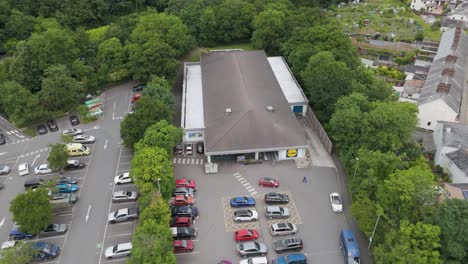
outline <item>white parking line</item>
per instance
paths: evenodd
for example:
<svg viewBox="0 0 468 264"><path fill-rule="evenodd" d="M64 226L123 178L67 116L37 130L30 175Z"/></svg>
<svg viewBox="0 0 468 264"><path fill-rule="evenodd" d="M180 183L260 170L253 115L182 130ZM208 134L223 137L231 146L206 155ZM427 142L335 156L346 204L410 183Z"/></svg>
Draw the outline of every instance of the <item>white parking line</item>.
<svg viewBox="0 0 468 264"><path fill-rule="evenodd" d="M174 158L173 161L173 163L176 163L177 159L178 158Z"/></svg>
<svg viewBox="0 0 468 264"><path fill-rule="evenodd" d="M65 238L66 236L67 235L56 236L40 237L39 238L39 234L36 240L47 240L59 238Z"/></svg>
<svg viewBox="0 0 468 264"><path fill-rule="evenodd" d="M201 166L204 162L204 160L202 158L200 161Z"/></svg>
<svg viewBox="0 0 468 264"><path fill-rule="evenodd" d="M176 256L183 255L187 255L198 254L201 252L189 252L185 253L179 253L175 254Z"/></svg>
<svg viewBox="0 0 468 264"><path fill-rule="evenodd" d="M134 234L132 233L124 233L126 234L122 234L116 235L108 236L105 238L111 238L123 236L128 236Z"/></svg>

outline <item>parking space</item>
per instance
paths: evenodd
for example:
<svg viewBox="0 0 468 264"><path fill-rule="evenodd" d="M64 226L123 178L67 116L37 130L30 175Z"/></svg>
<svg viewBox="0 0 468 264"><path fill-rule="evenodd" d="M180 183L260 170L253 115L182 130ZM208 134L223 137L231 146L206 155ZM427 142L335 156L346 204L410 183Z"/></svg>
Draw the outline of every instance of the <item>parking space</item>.
<svg viewBox="0 0 468 264"><path fill-rule="evenodd" d="M126 258L106 259L104 255L105 250L109 247L117 245L117 244L131 242L133 234L138 224L138 219L136 220L111 224L106 221L104 227L104 235L101 244L97 246L101 249L99 263L126 263ZM121 145L119 152L119 156L116 169L115 176L119 175L130 171L130 163L133 156L132 152ZM138 207L137 202L113 202L110 199L109 206L108 215L113 212L117 211L124 208L133 208ZM138 188L132 184L127 184L117 185L113 182L112 187L112 193L119 191L123 191L138 192Z"/></svg>
<svg viewBox="0 0 468 264"><path fill-rule="evenodd" d="M273 166L269 163L254 165L244 165L231 163L221 166L218 174L204 174L202 170L192 166L174 165L176 178L187 178L195 180L198 186L197 197L197 206L201 212L201 217L194 226L199 230L195 250L200 254L177 255L177 262L183 264L216 263L224 259L237 264L242 258L236 255L236 243L233 238L234 231L245 228L258 230L259 236L258 242L264 242L268 248L268 259L276 258L280 255L295 253L294 251L278 254L274 251L273 242L282 239L297 237L303 239L304 247L300 252L306 255L310 263L341 263L343 258L338 239L340 230L347 227L346 220L342 213L332 213L328 199L330 192L339 192L338 176L334 168L324 167L316 167L305 169L297 169L293 162L278 162ZM254 222L234 223L232 216L234 211L240 209L230 207L229 199L238 196L250 196L256 199L255 209L259 214L259 220ZM265 210L264 194L269 192L277 192L289 195L289 204L278 205L289 209L291 216L287 219L267 219L264 214ZM279 222L288 222L298 225L298 234L287 236L272 237L269 231L270 225ZM258 186L258 180L263 177L271 177L279 180L280 188L270 188ZM301 182L305 175L308 179L307 183Z"/></svg>

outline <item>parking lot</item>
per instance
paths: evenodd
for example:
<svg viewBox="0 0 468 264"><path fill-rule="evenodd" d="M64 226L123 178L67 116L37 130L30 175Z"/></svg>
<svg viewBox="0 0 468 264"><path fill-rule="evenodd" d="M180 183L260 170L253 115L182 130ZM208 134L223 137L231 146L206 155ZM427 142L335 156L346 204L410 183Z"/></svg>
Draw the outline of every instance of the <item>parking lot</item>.
<svg viewBox="0 0 468 264"><path fill-rule="evenodd" d="M102 95L104 106L104 114L96 121L89 124L80 124L72 128L82 129L86 135L92 135L96 137L96 143L87 145L91 148L91 155L83 157L72 157L83 162L87 165L84 169L71 171L67 171L64 175L73 177L77 180L79 200L71 209L61 211L53 216L53 223L64 223L69 225L68 230L64 235L45 237L39 235L34 237L32 241L48 241L60 247L61 251L60 255L51 261L42 263L103 263L110 262L103 257L104 248L123 242L129 242L136 226L136 221L116 224L107 224L108 213L121 208L135 206L131 203L112 204L111 200L112 192L120 190L136 190L135 186L131 185L114 186L114 176L129 171L132 154L122 146L119 131L120 122L130 109L131 89L136 83L128 83L116 87ZM71 127L68 116L56 120L59 131L51 132L31 138L26 137L18 132L7 134L7 144L0 146L0 164L13 168L10 174L0 176L0 182L5 182L5 188L0 191L0 243L6 241L13 224L9 210L9 202L19 193L24 192L23 184L25 180L34 178L51 179L52 175L35 176L34 167L46 163L47 157L50 150L49 144L53 144L61 141L60 137L63 130ZM30 168L30 174L26 176L18 176L17 166L22 163L28 163ZM117 263L126 263L126 259L111 260Z"/></svg>
<svg viewBox="0 0 468 264"><path fill-rule="evenodd" d="M234 241L234 231L245 228L254 228L260 233L257 241L265 243L268 248L268 260L279 257L272 248L273 241L297 236L303 240L304 247L301 252L307 256L309 263L341 263L343 259L339 244L339 232L347 226L344 214L331 212L329 200L329 194L333 192L339 192L338 176L334 167L314 167L306 169L297 169L293 162L277 162L274 167L270 162L257 165L243 165L228 161L220 165L220 172L216 174L205 174L202 167L193 165L174 164L176 178L186 178L196 180L198 189L196 205L200 212L200 217L194 226L198 229L198 236L194 246L194 252L177 255L178 263L216 263L223 259L238 263L242 258L236 255L236 246L239 244ZM255 209L259 214L259 221L244 223L234 223L232 216L234 209L229 206L229 198L243 195L253 197L256 201ZM264 209L266 205L263 200L264 194L273 191L287 194L290 198L290 202L286 205L281 205L291 210L289 219L275 220L267 219L264 215ZM289 236L272 237L269 231L270 224L278 222L290 222L298 225L298 234ZM276 189L257 186L261 177L272 177L280 180L280 187ZM307 183L301 182L305 175L308 179ZM287 252L282 255L295 252Z"/></svg>

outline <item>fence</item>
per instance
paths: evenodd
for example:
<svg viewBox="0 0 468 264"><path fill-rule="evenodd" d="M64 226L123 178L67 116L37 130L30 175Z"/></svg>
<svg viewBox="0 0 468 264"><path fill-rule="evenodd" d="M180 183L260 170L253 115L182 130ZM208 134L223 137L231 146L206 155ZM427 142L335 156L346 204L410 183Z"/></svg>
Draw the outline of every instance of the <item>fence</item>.
<svg viewBox="0 0 468 264"><path fill-rule="evenodd" d="M317 118L309 106L307 109L306 118L305 118L307 123L316 131L319 138L321 142L327 151L327 152L331 154L332 149L333 145L332 142L325 131Z"/></svg>

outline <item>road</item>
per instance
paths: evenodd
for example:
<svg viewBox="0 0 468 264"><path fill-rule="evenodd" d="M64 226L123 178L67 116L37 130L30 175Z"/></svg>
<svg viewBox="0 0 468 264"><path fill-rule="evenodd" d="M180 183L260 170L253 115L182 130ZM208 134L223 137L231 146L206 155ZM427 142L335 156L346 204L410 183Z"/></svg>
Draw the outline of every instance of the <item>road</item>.
<svg viewBox="0 0 468 264"><path fill-rule="evenodd" d="M104 245L107 217L111 206L110 201L113 187L113 179L119 171L128 170L131 157L131 153L125 151L121 145L120 132L120 123L129 110L131 88L136 83L125 83L105 92L101 96L104 102L104 115L97 121L85 125L81 124L74 127L84 129L85 133L96 137L96 143L91 145L92 156L81 158L87 165L86 169L69 174L79 180L79 200L72 212L59 216L54 217L54 222L63 222L71 225L66 235L59 237L53 237L48 240L58 244L62 250L60 256L49 263L62 263L66 264L83 263L101 263L101 249ZM0 181L4 181L6 186L0 193L0 222L0 243L8 239L8 234L13 226L12 216L9 212L9 202L19 193L24 192L23 182L27 178L34 178L33 167L46 162L49 150L48 145L59 142L60 140L61 130L71 127L67 117L57 120L60 132L52 132L29 139L16 143L18 139L0 147L0 163L14 168L9 175L0 177ZM26 161L31 165L29 176L21 177L17 175L17 165ZM131 233L126 231L127 239L131 239ZM6 125L0 120L0 129ZM14 137L16 135L9 135L9 139ZM36 240L43 240L39 236ZM128 230L133 231L133 226Z"/></svg>

